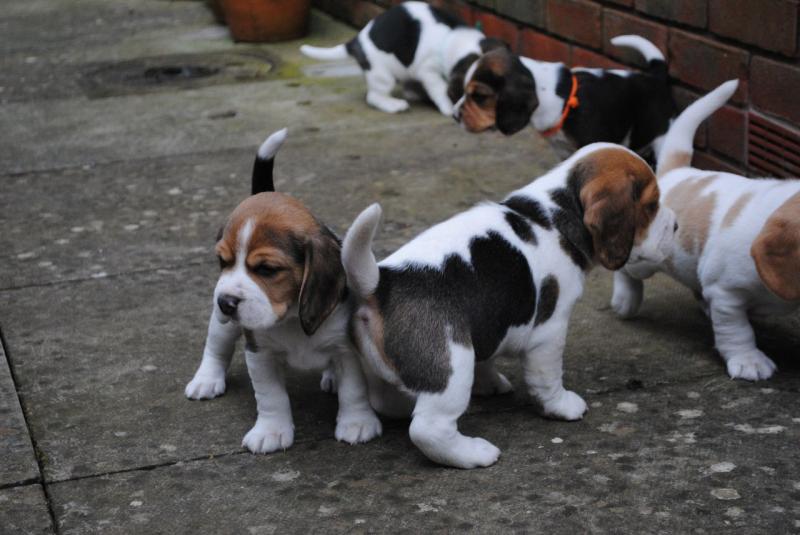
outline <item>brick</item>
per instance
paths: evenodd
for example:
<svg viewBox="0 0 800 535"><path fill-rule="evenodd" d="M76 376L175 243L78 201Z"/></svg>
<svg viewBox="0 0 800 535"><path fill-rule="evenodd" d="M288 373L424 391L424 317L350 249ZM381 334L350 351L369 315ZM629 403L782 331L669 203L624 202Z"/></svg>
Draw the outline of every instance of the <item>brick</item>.
<svg viewBox="0 0 800 535"><path fill-rule="evenodd" d="M777 177L794 178L800 177L800 129L787 126L756 112L749 112L748 117L748 168L752 174Z"/></svg>
<svg viewBox="0 0 800 535"><path fill-rule="evenodd" d="M800 124L800 98L794 93L800 85L800 67L793 65L755 56L751 64L751 103L757 108L765 112L785 119L795 124Z"/></svg>
<svg viewBox="0 0 800 535"><path fill-rule="evenodd" d="M634 0L607 0L611 3L623 6L630 7L634 5Z"/></svg>
<svg viewBox="0 0 800 535"><path fill-rule="evenodd" d="M641 12L651 16L701 28L707 27L707 0L636 0L636 9Z"/></svg>
<svg viewBox="0 0 800 535"><path fill-rule="evenodd" d="M798 3L793 0L709 0L709 29L716 34L772 51L791 56L797 52L798 22Z"/></svg>
<svg viewBox="0 0 800 535"><path fill-rule="evenodd" d="M499 13L515 20L541 28L544 28L546 23L546 0L495 0L495 10Z"/></svg>
<svg viewBox="0 0 800 535"><path fill-rule="evenodd" d="M602 47L602 26L601 21L602 9L599 5L583 0L549 0L547 6L547 27L550 32L593 48L598 49Z"/></svg>
<svg viewBox="0 0 800 535"><path fill-rule="evenodd" d="M570 48L568 44L564 42L531 29L522 29L520 48L520 54L524 56L543 61L547 61L562 62L568 64L570 60Z"/></svg>
<svg viewBox="0 0 800 535"><path fill-rule="evenodd" d="M744 164L747 160L746 140L747 128L747 116L742 110L726 105L719 109L707 120L708 126L708 143L711 149L737 162Z"/></svg>
<svg viewBox="0 0 800 535"><path fill-rule="evenodd" d="M621 68L625 70L626 66L616 62L607 57L590 50L576 46L572 47L571 65L575 67L602 68Z"/></svg>
<svg viewBox="0 0 800 535"><path fill-rule="evenodd" d="M682 112L689 105L701 96L699 94L684 88L677 86L672 86L672 93L676 103L678 113ZM698 127L693 144L696 148L705 148L707 145L707 125L705 121Z"/></svg>
<svg viewBox="0 0 800 535"><path fill-rule="evenodd" d="M683 81L688 84L706 91L713 89L726 80L737 78L741 80L737 91L732 98L733 102L744 103L747 93L747 73L749 53L741 49L717 43L712 40L679 30L671 29L669 43L669 71L670 75Z"/></svg>
<svg viewBox="0 0 800 535"><path fill-rule="evenodd" d="M663 25L649 21L633 15L610 9L606 9L603 16L604 36L603 50L605 54L616 59L642 67L645 66L644 60L639 53L628 48L614 46L610 43L610 39L619 35L632 34L640 35L650 41L666 55L668 44L668 29Z"/></svg>
<svg viewBox="0 0 800 535"><path fill-rule="evenodd" d="M515 52L518 48L519 34L520 32L518 26L513 22L490 13L482 12L476 12L476 20L481 23L482 30L485 35L501 39L507 43Z"/></svg>
<svg viewBox="0 0 800 535"><path fill-rule="evenodd" d="M471 0L472 3L484 8L491 9L495 9L495 0Z"/></svg>
<svg viewBox="0 0 800 535"><path fill-rule="evenodd" d="M743 167L735 165L720 158L705 152L695 151L692 161L692 166L700 169L707 170L727 172L742 175L746 174Z"/></svg>

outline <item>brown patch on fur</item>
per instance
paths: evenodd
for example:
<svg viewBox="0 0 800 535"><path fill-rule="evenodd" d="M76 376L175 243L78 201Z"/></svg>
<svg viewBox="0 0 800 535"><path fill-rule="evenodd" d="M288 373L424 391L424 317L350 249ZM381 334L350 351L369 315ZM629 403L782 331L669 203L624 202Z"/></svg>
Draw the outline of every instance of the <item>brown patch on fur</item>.
<svg viewBox="0 0 800 535"><path fill-rule="evenodd" d="M461 108L462 121L467 131L474 133L481 132L495 126L496 119L495 114L497 95L492 88L485 84L477 81L473 78L467 85L465 91L465 100Z"/></svg>
<svg viewBox="0 0 800 535"><path fill-rule="evenodd" d="M685 167L690 167L693 154L685 152L677 152L666 156L664 162L658 164L657 169L658 177L661 177L673 170Z"/></svg>
<svg viewBox="0 0 800 535"><path fill-rule="evenodd" d="M733 225L743 209L749 202L753 198L754 194L753 192L747 192L738 198L726 213L722 221L721 226L723 229L731 227Z"/></svg>
<svg viewBox="0 0 800 535"><path fill-rule="evenodd" d="M607 148L595 151L576 162L571 172L571 180L575 180L580 190L580 198L584 211L583 222L592 237L596 260L609 269L618 269L626 262L634 244L645 240L650 225L657 213L659 205L659 191L657 181L650 167L639 157L622 148Z"/></svg>
<svg viewBox="0 0 800 535"><path fill-rule="evenodd" d="M759 276L769 290L782 299L789 301L800 301L800 192L791 197L770 216L751 247L751 255L754 259Z"/></svg>
<svg viewBox="0 0 800 535"><path fill-rule="evenodd" d="M384 319L380 311L379 305L376 296L372 295L366 298L365 304L360 307L354 316L353 321L360 322L367 328L369 337L384 363L388 368L397 373L397 368L393 361L388 357L385 351L384 336ZM366 355L367 353L360 343L359 337L353 334L353 339L355 343L362 355Z"/></svg>
<svg viewBox="0 0 800 535"><path fill-rule="evenodd" d="M677 237L683 249L697 257L701 254L707 241L711 222L711 216L716 205L716 192L700 196L700 192L708 185L717 179L719 175L710 175L705 177L689 179L683 181L671 189L664 201L675 212L679 228Z"/></svg>

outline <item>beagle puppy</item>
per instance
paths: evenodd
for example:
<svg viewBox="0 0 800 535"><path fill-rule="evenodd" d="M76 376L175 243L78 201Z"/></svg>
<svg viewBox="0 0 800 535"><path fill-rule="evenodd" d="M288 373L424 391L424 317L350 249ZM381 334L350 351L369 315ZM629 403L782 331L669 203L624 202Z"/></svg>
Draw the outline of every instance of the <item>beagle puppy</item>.
<svg viewBox="0 0 800 535"><path fill-rule="evenodd" d="M283 367L287 365L304 370L330 367L334 370L339 391L339 407L335 432L337 440L353 443L365 442L381 434L381 424L369 404L365 380L347 333L347 325L353 309L340 259L340 241L327 227L318 221L304 205L288 195L274 192L272 173L275 154L287 135L285 129L270 136L259 149L253 171L251 196L240 203L230 216L215 245L222 271L214 292L212 310L202 362L185 390L188 399L209 399L225 393L225 373L232 357L236 340L244 333L247 366L255 394L258 415L254 426L244 437L242 445L254 453L267 453L290 447L295 437L289 399L284 383Z"/></svg>
<svg viewBox="0 0 800 535"><path fill-rule="evenodd" d="M420 83L430 99L444 116L452 115L452 103L459 99L463 92L464 72L480 55L496 47L506 47L501 41L487 38L479 31L466 25L454 15L422 2L410 1L392 7L371 21L349 42L329 48L302 45L300 51L306 56L321 60L338 60L353 57L364 72L368 89L366 99L368 104L386 113L397 113L409 108L407 100L392 97L391 93L397 82L415 81Z"/></svg>
<svg viewBox="0 0 800 535"><path fill-rule="evenodd" d="M792 312L800 306L800 180L752 179L729 173L702 170L690 167L695 133L701 122L722 106L736 90L739 81L733 80L725 83L688 107L671 126L658 159L657 171L663 206L676 214L679 229L662 262L654 263L645 259L633 259L620 271L615 274L612 307L623 319L637 314L643 298L643 280L661 270L694 291L711 320L717 349L725 361L730 377L751 380L768 379L776 369L774 362L756 347L754 333L747 316L770 316Z"/></svg>
<svg viewBox="0 0 800 535"><path fill-rule="evenodd" d="M562 357L571 310L582 292L586 272L597 262L609 269L620 269L630 256L660 259L659 245L673 230L674 221L659 209L659 192L654 174L644 160L627 148L610 144L595 144L585 147L550 172L497 203L484 202L423 232L380 263L376 263L371 246L382 209L375 203L360 214L346 234L341 253L349 287L359 298L351 329L370 387L370 398L377 412L396 416L413 406L413 416L409 431L412 442L432 461L460 468L485 467L497 461L500 451L485 439L462 436L456 422L468 405L472 388L492 387L499 392L511 390L510 382L493 368L494 357L504 353L521 357L528 391L540 402L545 416L567 420L579 420L588 408L582 398L562 385Z"/></svg>
<svg viewBox="0 0 800 535"><path fill-rule="evenodd" d="M485 54L467 70L463 97L454 105L454 119L470 132L479 132L495 128L505 135L512 135L529 124L546 137L562 132L568 142L568 153L588 144L603 141L623 144L645 157L658 150L675 112L675 104L669 87L667 66L663 54L655 45L640 36L624 35L611 39L612 44L637 50L647 60L648 68L643 72L615 69L569 68L562 63L544 62L516 55L504 48L497 48Z"/></svg>

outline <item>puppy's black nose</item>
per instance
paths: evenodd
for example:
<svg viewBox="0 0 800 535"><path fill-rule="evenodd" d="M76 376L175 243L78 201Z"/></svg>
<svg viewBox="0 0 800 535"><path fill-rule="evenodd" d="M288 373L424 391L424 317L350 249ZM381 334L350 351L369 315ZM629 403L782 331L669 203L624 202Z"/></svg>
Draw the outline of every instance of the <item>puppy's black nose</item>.
<svg viewBox="0 0 800 535"><path fill-rule="evenodd" d="M230 295L222 295L217 299L217 303L221 311L227 316L232 316L236 313L237 307L241 299Z"/></svg>

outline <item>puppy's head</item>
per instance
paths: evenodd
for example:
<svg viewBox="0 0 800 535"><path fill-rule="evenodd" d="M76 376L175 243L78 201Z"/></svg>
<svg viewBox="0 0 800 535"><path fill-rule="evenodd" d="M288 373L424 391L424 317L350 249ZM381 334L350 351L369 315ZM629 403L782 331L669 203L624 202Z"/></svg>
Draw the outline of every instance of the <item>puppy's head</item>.
<svg viewBox="0 0 800 535"><path fill-rule="evenodd" d="M454 118L464 126L468 131L476 133L495 128L505 135L511 135L522 129L529 123L538 103L534 78L518 57L505 47L498 47L484 54L469 68L465 77L464 94L454 107Z"/></svg>
<svg viewBox="0 0 800 535"><path fill-rule="evenodd" d="M333 310L344 295L346 281L340 258L340 243L333 233L315 219L305 206L292 197L279 193L270 192L253 195L242 202L232 213L217 242L216 249L222 271L214 292L215 312L221 321L237 321L244 329L261 330L269 328L297 310L304 333L311 335Z"/></svg>
<svg viewBox="0 0 800 535"><path fill-rule="evenodd" d="M584 211L583 222L591 237L596 261L611 270L619 269L628 262L659 262L663 260L670 242L677 228L674 213L659 203L659 188L654 174L649 166L637 155L624 147L603 144L598 147L590 146L581 151L587 153L571 167L568 180L571 185L579 190L579 198Z"/></svg>

